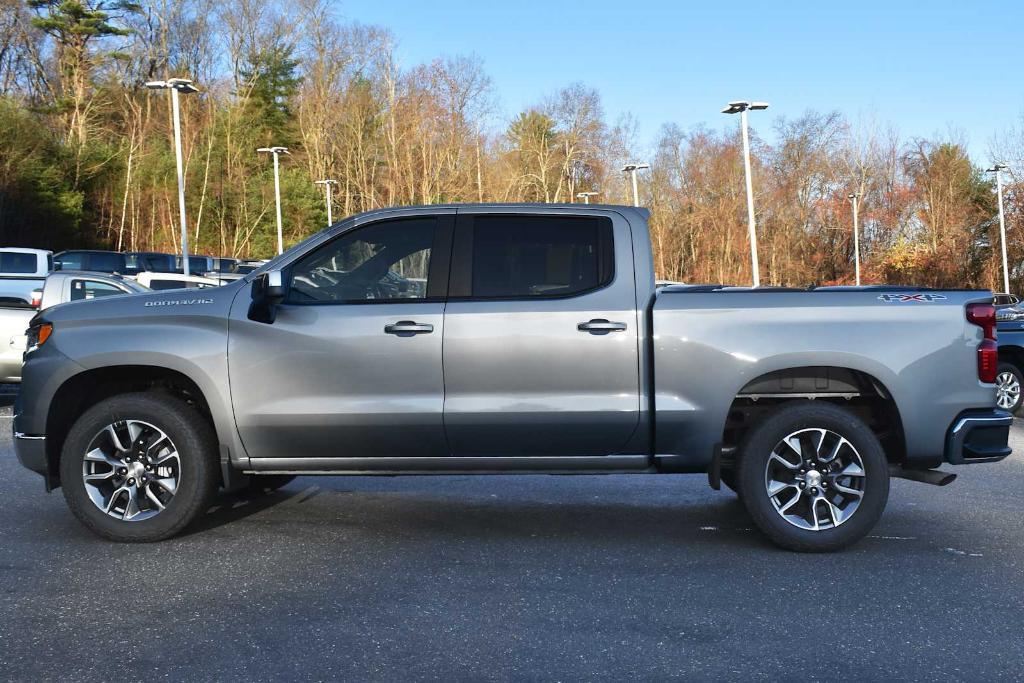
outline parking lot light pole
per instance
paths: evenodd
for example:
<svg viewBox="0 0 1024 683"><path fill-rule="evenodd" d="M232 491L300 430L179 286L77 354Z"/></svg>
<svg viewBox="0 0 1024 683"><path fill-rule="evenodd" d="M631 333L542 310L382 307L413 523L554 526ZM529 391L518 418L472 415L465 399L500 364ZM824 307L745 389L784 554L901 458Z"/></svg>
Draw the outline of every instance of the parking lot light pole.
<svg viewBox="0 0 1024 683"><path fill-rule="evenodd" d="M1006 240L1006 235L1001 182L1001 172L1008 170L1008 166L1003 163L995 163L992 168L986 169L986 172L994 173L996 178L998 209L1000 228L1002 265L1004 286L1004 293L1010 294L1008 270Z"/></svg>
<svg viewBox="0 0 1024 683"><path fill-rule="evenodd" d="M639 206L638 196L637 171L650 168L649 164L645 163L628 163L621 170L624 172L629 172L631 175L633 202L634 208Z"/></svg>
<svg viewBox="0 0 1024 683"><path fill-rule="evenodd" d="M324 180L313 181L319 185L323 185L325 190L326 196L327 226L329 227L333 224L332 213L332 200L333 186L337 186L338 182L332 179L322 179Z"/></svg>
<svg viewBox="0 0 1024 683"><path fill-rule="evenodd" d="M583 192L577 193L576 197L584 200L585 205L590 205L590 198L598 195L600 193L595 191L589 192Z"/></svg>
<svg viewBox="0 0 1024 683"><path fill-rule="evenodd" d="M281 207L279 175L279 156L282 154L290 154L288 148L280 146L274 146L275 147L258 148L257 153L268 153L273 156L274 170L276 213L278 254L283 253L283 237Z"/></svg>
<svg viewBox="0 0 1024 683"><path fill-rule="evenodd" d="M770 104L763 102L734 101L729 103L721 112L729 115L739 113L741 117L741 124L746 186L749 234L751 249L751 257L753 277L753 286L758 287L760 283L754 210L749 146L747 110L766 110Z"/></svg>
<svg viewBox="0 0 1024 683"><path fill-rule="evenodd" d="M847 195L852 203L853 211L853 229L855 265L855 283L858 288L861 284L860 270L859 243L858 212L858 201L861 193L854 193Z"/></svg>
<svg viewBox="0 0 1024 683"><path fill-rule="evenodd" d="M188 237L185 202L182 149L180 125L179 93L194 93L199 91L193 85L191 80L182 78L173 78L165 81L152 81L145 84L146 88L155 90L160 89L170 90L171 96L176 154L177 177L181 238L182 264L183 274L189 275L188 253Z"/></svg>

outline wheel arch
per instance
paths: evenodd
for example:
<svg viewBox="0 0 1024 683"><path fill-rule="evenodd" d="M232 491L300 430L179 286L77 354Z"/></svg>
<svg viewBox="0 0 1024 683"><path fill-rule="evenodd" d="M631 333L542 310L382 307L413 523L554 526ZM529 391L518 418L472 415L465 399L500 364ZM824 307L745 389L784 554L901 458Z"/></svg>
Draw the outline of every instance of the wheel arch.
<svg viewBox="0 0 1024 683"><path fill-rule="evenodd" d="M1007 362L1014 365L1024 373L1024 347L1013 345L1000 345L998 348L998 354L1000 362Z"/></svg>
<svg viewBox="0 0 1024 683"><path fill-rule="evenodd" d="M825 401L849 410L865 421L880 440L890 462L903 462L906 457L906 438L899 408L892 394L883 382L872 374L856 368L827 365L806 365L772 370L749 380L736 394L729 409L722 437L724 458L728 458L730 449L736 449L745 435L767 412L781 404L800 400Z"/></svg>
<svg viewBox="0 0 1024 683"><path fill-rule="evenodd" d="M219 428L206 395L197 382L181 371L161 366L133 365L106 366L84 370L65 380L56 391L49 403L46 420L46 454L53 483L59 486L58 476L61 453L68 433L74 423L89 407L112 396L140 391L158 391L171 394L192 405L209 422L219 443L224 444L223 426ZM226 484L233 470L222 455L221 470Z"/></svg>

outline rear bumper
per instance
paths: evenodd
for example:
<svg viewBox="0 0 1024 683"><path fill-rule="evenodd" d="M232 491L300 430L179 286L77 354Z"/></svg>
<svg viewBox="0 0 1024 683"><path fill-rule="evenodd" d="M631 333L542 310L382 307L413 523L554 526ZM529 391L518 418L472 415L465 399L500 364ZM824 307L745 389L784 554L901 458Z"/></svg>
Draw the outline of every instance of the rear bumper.
<svg viewBox="0 0 1024 683"><path fill-rule="evenodd" d="M946 439L945 460L955 465L994 462L1004 459L1012 452L1008 444L1009 429L1013 422L1012 415L1004 411L993 409L970 410L961 413L949 428Z"/></svg>

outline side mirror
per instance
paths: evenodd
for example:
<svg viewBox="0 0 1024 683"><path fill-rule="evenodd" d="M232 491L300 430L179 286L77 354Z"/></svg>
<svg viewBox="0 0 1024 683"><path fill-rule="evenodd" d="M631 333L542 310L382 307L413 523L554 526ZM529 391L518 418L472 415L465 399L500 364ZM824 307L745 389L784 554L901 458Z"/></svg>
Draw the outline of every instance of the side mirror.
<svg viewBox="0 0 1024 683"><path fill-rule="evenodd" d="M251 302L248 313L248 318L255 321L271 324L275 321L277 308L287 297L289 288L283 271L274 270L261 274L253 281L251 292Z"/></svg>

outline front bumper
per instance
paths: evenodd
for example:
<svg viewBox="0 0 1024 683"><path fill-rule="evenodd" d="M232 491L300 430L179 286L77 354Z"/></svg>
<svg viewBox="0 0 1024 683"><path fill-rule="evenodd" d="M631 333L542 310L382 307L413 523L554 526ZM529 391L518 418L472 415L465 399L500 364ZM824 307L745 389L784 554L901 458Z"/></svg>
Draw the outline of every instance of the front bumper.
<svg viewBox="0 0 1024 683"><path fill-rule="evenodd" d="M1008 444L1009 430L1013 422L1012 414L1004 411L993 409L970 410L961 413L949 428L946 439L945 460L953 465L995 462L1003 459L1010 455L1012 451Z"/></svg>
<svg viewBox="0 0 1024 683"><path fill-rule="evenodd" d="M25 467L44 476L48 476L48 462L45 436L26 435L15 431L13 436L15 453L20 463Z"/></svg>

